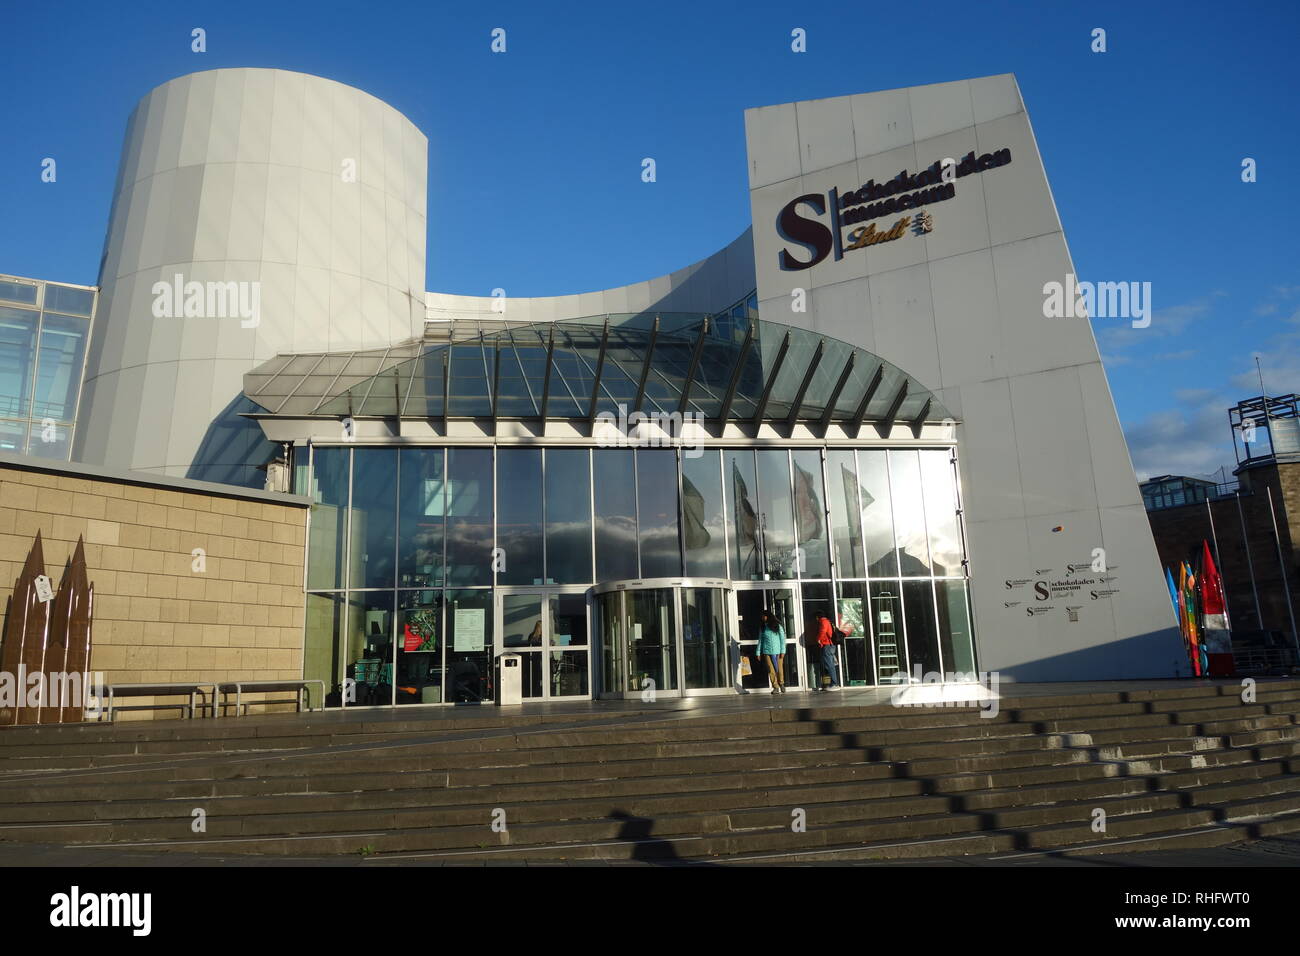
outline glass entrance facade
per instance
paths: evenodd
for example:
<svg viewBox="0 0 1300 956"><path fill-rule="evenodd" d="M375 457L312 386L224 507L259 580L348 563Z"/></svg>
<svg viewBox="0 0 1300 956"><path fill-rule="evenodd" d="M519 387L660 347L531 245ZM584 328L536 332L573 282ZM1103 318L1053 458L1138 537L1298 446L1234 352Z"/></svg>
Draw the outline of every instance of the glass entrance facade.
<svg viewBox="0 0 1300 956"><path fill-rule="evenodd" d="M298 487L314 498L309 527L304 677L325 680L335 706L475 703L494 700L496 656L507 650L523 654L526 700L570 699L639 693L649 685L669 694L765 688L766 665L742 676L739 658L753 654L754 627L763 609L776 612L787 632L786 683L807 687L803 637L812 613L826 613L847 633L838 662L845 685L864 686L907 680L929 671L970 672L975 664L954 452L949 447L793 447L631 448L487 445L443 447L317 445L299 459Z"/></svg>

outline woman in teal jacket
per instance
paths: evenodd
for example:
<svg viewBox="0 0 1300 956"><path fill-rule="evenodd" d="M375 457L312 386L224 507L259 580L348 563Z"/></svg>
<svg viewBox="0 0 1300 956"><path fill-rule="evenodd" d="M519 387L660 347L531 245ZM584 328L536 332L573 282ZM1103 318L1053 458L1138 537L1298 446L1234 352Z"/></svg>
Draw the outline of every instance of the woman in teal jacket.
<svg viewBox="0 0 1300 956"><path fill-rule="evenodd" d="M783 628L772 616L769 612L763 611L758 644L758 652L767 662L772 693L785 693L783 670L783 660L785 652L786 638Z"/></svg>

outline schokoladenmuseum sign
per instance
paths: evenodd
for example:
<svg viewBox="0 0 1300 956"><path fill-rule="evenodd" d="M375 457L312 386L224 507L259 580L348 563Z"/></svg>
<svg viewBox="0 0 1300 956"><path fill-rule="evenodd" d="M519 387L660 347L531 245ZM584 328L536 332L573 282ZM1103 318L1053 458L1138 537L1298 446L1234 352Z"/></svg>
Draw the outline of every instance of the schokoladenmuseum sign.
<svg viewBox="0 0 1300 956"><path fill-rule="evenodd" d="M892 180L882 183L871 180L856 189L841 193L833 186L825 194L811 193L794 198L779 211L776 230L782 238L803 248L807 258L799 258L787 248L779 253L780 268L786 272L811 268L833 252L835 260L841 260L845 252L900 238L912 224L918 233L930 232L933 220L925 213L904 216L882 231L872 220L909 210L920 210L924 206L955 197L958 178L1009 164L1012 158L1009 147L978 156L972 150L960 161L947 157L914 174L902 169ZM804 215L801 206L811 210L817 218ZM849 226L858 226L845 237L843 230ZM828 214L830 226L823 221Z"/></svg>

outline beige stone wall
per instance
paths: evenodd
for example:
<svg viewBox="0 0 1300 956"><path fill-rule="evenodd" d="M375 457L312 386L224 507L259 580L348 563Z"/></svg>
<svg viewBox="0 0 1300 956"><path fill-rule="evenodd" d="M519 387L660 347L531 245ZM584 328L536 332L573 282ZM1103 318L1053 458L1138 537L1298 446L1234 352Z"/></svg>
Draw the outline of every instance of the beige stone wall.
<svg viewBox="0 0 1300 956"><path fill-rule="evenodd" d="M241 498L233 495L54 473L0 464L0 603L7 600L38 529L42 535L47 573L57 587L79 536L84 536L88 576L94 587L92 670L104 672L107 682L165 682L302 678L304 596L302 591L306 507ZM204 570L195 570L194 549L204 551Z"/></svg>

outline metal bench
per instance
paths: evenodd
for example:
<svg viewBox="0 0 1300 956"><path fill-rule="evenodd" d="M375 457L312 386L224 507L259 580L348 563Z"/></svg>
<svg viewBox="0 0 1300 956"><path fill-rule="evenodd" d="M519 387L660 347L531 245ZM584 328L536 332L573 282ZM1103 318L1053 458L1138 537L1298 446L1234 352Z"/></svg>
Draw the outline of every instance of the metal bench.
<svg viewBox="0 0 1300 956"><path fill-rule="evenodd" d="M120 683L107 685L105 717L111 723L117 711L170 709L176 707L184 709L191 720L195 715L196 697L201 694L211 694L212 713L216 714L216 682L192 683ZM188 696L188 703L117 706L117 698L147 697L165 697ZM206 703L199 706L207 707Z"/></svg>
<svg viewBox="0 0 1300 956"><path fill-rule="evenodd" d="M218 692L223 695L222 707L229 706L228 700L231 693L235 695L235 716L241 716L248 705L242 701L243 691L258 691L272 693L286 691L295 691L295 698L288 698L269 700L260 700L252 703L267 704L296 703L298 712L303 710L303 697L307 698L308 710L324 710L325 684L323 680L312 679L308 680L275 680L224 682L215 685ZM307 688L312 684L319 685L318 707L314 708L310 707L310 695Z"/></svg>

